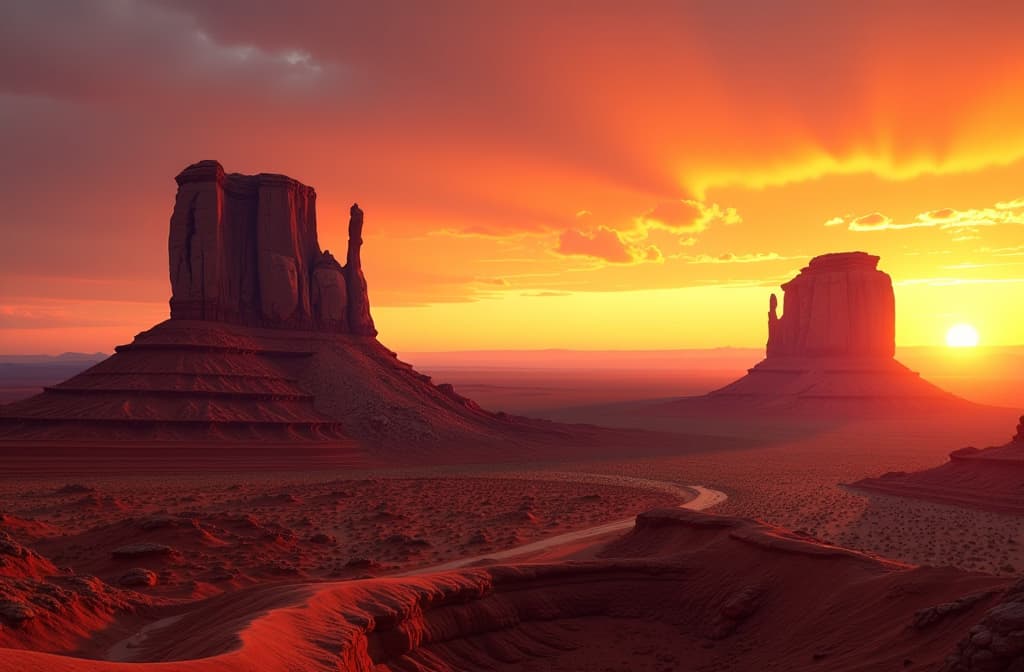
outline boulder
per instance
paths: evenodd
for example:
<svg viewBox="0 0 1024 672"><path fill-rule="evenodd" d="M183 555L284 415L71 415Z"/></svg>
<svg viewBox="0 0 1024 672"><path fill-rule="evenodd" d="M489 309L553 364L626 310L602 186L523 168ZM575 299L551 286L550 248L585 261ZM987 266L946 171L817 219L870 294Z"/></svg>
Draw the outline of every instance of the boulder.
<svg viewBox="0 0 1024 672"><path fill-rule="evenodd" d="M119 581L120 585L133 588L142 587L155 587L158 583L158 576L153 572L144 568L133 568L120 577Z"/></svg>
<svg viewBox="0 0 1024 672"><path fill-rule="evenodd" d="M734 633L738 627L758 610L761 604L764 590L756 586L748 586L730 595L721 606L717 615L712 623L712 629L708 639L716 640L723 639Z"/></svg>
<svg viewBox="0 0 1024 672"><path fill-rule="evenodd" d="M17 626L36 617L36 612L30 605L20 601L14 600L4 600L0 602L0 619L9 624Z"/></svg>

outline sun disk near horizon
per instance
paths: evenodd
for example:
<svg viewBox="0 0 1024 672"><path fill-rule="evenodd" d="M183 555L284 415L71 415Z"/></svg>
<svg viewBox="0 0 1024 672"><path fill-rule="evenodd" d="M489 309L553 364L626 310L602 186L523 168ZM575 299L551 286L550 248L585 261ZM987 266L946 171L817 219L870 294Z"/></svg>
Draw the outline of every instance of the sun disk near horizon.
<svg viewBox="0 0 1024 672"><path fill-rule="evenodd" d="M979 341L979 335L976 329L971 325L964 323L959 323L954 325L947 331L946 338L946 342L947 346L957 348L974 347L978 345Z"/></svg>

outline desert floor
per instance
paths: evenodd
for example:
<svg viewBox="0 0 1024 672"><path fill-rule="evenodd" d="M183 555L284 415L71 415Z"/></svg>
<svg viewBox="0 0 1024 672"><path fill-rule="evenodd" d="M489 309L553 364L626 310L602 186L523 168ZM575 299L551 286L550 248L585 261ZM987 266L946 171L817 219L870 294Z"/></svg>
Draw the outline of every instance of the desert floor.
<svg viewBox="0 0 1024 672"><path fill-rule="evenodd" d="M498 453L488 464L393 466L380 462L369 468L278 462L257 469L240 459L236 468L194 471L186 464L154 469L118 468L116 460L79 472L48 463L0 476L0 530L19 546L38 554L69 575L96 576L108 584L143 595L149 606L187 602L267 584L292 584L415 573L418 569L459 565L461 560L499 554L553 537L629 519L647 509L678 506L693 496L692 486L704 486L727 495L711 512L762 520L829 543L916 565L947 566L1007 576L1024 569L1024 518L861 492L844 484L889 471L911 471L941 464L952 449L1006 442L1019 410L991 409L969 417L902 417L852 421L684 418L649 409L667 387L660 377L646 388L634 378L625 388L636 400L573 392L592 388L585 379L534 376L525 387L520 375L507 378L490 373L486 405L496 410L534 404L536 413L557 420L756 439L750 447L639 458L628 454L522 463ZM118 635L73 637L30 643L32 648L102 658ZM4 609L27 597L15 590L0 596ZM463 376L482 378L486 373L462 369ZM8 637L5 646L26 645Z"/></svg>

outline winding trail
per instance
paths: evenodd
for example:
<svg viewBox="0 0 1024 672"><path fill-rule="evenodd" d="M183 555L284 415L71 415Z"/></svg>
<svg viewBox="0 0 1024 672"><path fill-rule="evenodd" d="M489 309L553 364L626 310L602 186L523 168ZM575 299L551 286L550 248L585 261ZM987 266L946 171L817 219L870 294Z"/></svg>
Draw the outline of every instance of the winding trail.
<svg viewBox="0 0 1024 672"><path fill-rule="evenodd" d="M485 561L489 563L527 556L588 540L596 540L634 527L636 516L557 535L505 550L483 555L462 558L441 564L385 575L380 578L423 575L460 569ZM573 472L548 472L539 478L535 475L526 476L531 480L545 480L616 484L676 494L687 499L678 508L701 511L724 502L728 497L724 492L698 485L684 486L669 481ZM138 660L137 656L154 641L167 636L167 632L194 617L199 612L187 612L148 624L130 636L113 644L104 659L108 662L126 662ZM275 594L283 588L304 588L323 590L337 584L312 582L301 586L267 586L268 593ZM232 619L247 623L257 616L268 612L266 605L261 605L248 615L232 612ZM307 595L298 593L288 603L279 605L269 610L299 606ZM231 631L228 635L237 635L239 631ZM186 658L179 662L193 660Z"/></svg>
<svg viewBox="0 0 1024 672"><path fill-rule="evenodd" d="M532 554L589 539L596 538L631 528L635 524L636 516L558 535L494 553L457 559L446 563L416 569L400 573L399 576L412 576L447 571L467 567L482 561L500 561ZM693 498L678 506L680 508L701 511L724 502L728 497L724 492L697 485L686 486L654 481L673 488L687 491Z"/></svg>

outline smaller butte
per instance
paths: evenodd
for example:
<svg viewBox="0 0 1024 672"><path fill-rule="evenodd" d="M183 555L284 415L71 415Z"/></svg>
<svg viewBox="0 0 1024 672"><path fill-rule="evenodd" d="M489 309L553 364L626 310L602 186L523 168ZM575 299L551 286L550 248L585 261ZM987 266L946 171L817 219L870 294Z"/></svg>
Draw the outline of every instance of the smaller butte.
<svg viewBox="0 0 1024 672"><path fill-rule="evenodd" d="M767 356L739 379L704 396L674 401L678 412L724 414L788 413L858 415L902 409L932 410L938 405L974 405L934 386L895 359L895 300L891 277L877 268L879 257L858 251L826 254L814 258L793 279L783 284L783 312L780 317L778 297L773 293L769 298Z"/></svg>

